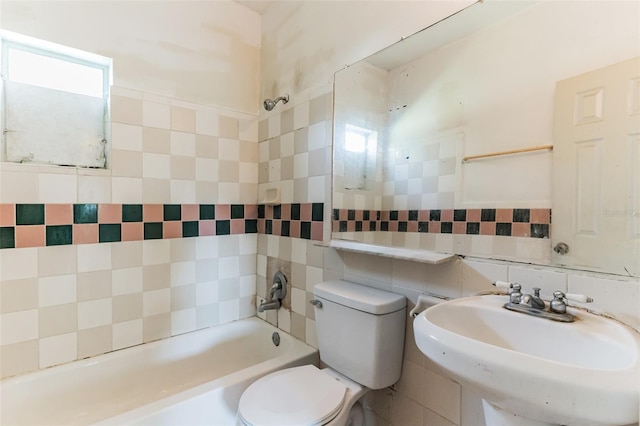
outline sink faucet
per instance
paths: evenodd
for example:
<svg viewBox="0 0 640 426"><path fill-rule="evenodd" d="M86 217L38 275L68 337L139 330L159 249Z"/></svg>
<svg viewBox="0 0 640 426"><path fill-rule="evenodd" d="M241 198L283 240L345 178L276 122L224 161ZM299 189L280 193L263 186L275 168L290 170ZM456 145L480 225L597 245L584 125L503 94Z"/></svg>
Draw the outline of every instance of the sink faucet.
<svg viewBox="0 0 640 426"><path fill-rule="evenodd" d="M549 302L549 308L546 309L547 305L544 300L540 297L540 288L533 287L534 294L521 294L521 284L511 284L509 291L509 302L504 305L504 308L517 312L562 322L573 322L576 317L566 312L567 300L572 300L585 303L593 302L592 298L583 295L571 294L566 294L560 291L553 292L554 299Z"/></svg>

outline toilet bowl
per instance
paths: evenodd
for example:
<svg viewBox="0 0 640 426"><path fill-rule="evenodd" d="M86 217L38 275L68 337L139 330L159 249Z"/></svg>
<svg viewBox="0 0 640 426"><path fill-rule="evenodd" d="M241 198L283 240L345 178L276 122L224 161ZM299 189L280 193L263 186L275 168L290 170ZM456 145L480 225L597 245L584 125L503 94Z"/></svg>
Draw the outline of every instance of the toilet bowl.
<svg viewBox="0 0 640 426"><path fill-rule="evenodd" d="M260 378L246 389L240 399L236 424L248 426L312 426L321 425L342 426L347 425L364 426L364 411L359 401L370 389L380 389L393 385L399 378L401 372L406 311L406 300L403 296L369 287L340 280L322 282L314 287L315 299L310 302L314 305L317 338L321 361L329 367L322 369L309 365L277 371Z"/></svg>

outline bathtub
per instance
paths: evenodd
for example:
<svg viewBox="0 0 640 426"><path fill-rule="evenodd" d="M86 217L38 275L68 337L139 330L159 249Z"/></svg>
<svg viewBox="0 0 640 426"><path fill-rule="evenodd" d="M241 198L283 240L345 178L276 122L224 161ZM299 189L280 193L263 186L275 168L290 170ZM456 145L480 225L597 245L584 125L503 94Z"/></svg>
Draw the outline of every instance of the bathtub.
<svg viewBox="0 0 640 426"><path fill-rule="evenodd" d="M234 425L238 403L243 390L259 377L282 368L312 363L318 365L318 351L282 332L278 348L272 341L272 333L278 329L255 317L207 329L201 330L4 380L0 384L0 424L5 425L204 425Z"/></svg>

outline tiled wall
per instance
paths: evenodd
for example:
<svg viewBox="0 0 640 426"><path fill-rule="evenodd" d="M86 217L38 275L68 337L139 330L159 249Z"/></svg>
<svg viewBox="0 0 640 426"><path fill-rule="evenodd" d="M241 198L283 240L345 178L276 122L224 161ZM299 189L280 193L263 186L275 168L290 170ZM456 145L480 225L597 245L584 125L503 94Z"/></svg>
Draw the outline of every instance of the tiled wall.
<svg viewBox="0 0 640 426"><path fill-rule="evenodd" d="M258 217L257 195L258 167L257 122L253 116L116 87L112 89L110 169L98 170L23 164L0 163L0 347L0 374L4 377L46 367L249 316L255 314L256 256Z"/></svg>

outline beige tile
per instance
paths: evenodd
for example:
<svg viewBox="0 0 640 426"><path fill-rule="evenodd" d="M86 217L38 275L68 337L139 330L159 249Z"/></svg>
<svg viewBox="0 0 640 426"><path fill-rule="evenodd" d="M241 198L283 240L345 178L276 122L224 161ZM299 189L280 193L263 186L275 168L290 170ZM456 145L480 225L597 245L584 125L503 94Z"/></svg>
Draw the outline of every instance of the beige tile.
<svg viewBox="0 0 640 426"><path fill-rule="evenodd" d="M170 266L171 283L171 287L175 287L187 285L192 284L196 282L196 260L188 260L190 261L173 262Z"/></svg>
<svg viewBox="0 0 640 426"><path fill-rule="evenodd" d="M255 142L239 141L240 161L248 162L252 162L256 163L258 160L258 144Z"/></svg>
<svg viewBox="0 0 640 426"><path fill-rule="evenodd" d="M456 426L456 424L451 422L440 416L432 411L425 408L424 413L423 426ZM482 424L480 423L472 423L475 424Z"/></svg>
<svg viewBox="0 0 640 426"><path fill-rule="evenodd" d="M309 103L309 124L312 124L331 119L332 107L332 94L328 93L315 98L311 99Z"/></svg>
<svg viewBox="0 0 640 426"><path fill-rule="evenodd" d="M196 327L201 328L210 327L219 324L219 307L218 303L214 303L206 305L196 307Z"/></svg>
<svg viewBox="0 0 640 426"><path fill-rule="evenodd" d="M177 239L171 239L170 250L170 258L172 262L175 262L191 260L195 260L196 256L196 245L199 238L179 238Z"/></svg>
<svg viewBox="0 0 640 426"><path fill-rule="evenodd" d="M142 265L142 241L135 241L131 242L125 242L115 243L111 245L111 251L112 265L113 269L128 268Z"/></svg>
<svg viewBox="0 0 640 426"><path fill-rule="evenodd" d="M111 99L111 121L117 123L123 123L137 125L142 125L142 100L134 99L128 97L112 96Z"/></svg>
<svg viewBox="0 0 640 426"><path fill-rule="evenodd" d="M38 339L9 345L0 346L0 359L3 359L0 363L0 377L3 378L28 372L33 371L38 369Z"/></svg>
<svg viewBox="0 0 640 426"><path fill-rule="evenodd" d="M426 384L424 394L424 406L450 421L458 425L460 420L461 398L461 388L459 384L446 377L440 375L429 370L424 370L425 375L424 378Z"/></svg>
<svg viewBox="0 0 640 426"><path fill-rule="evenodd" d="M80 175L77 177L78 189L78 203L111 203L111 195L112 191L111 182L111 178L107 176L94 176Z"/></svg>
<svg viewBox="0 0 640 426"><path fill-rule="evenodd" d="M196 308L190 308L171 312L171 334L176 335L193 331L196 329L196 325L197 321L196 316Z"/></svg>
<svg viewBox="0 0 640 426"><path fill-rule="evenodd" d="M195 158L193 157L171 155L171 179L195 180Z"/></svg>
<svg viewBox="0 0 640 426"><path fill-rule="evenodd" d="M143 288L143 267L134 267L132 268L128 268L112 270L112 295L117 296L136 293L141 293Z"/></svg>
<svg viewBox="0 0 640 426"><path fill-rule="evenodd" d="M79 359L102 354L112 351L112 329L111 325L78 331L77 335L78 355Z"/></svg>
<svg viewBox="0 0 640 426"><path fill-rule="evenodd" d="M143 242L143 265L148 265L168 263L170 260L170 240L147 240Z"/></svg>
<svg viewBox="0 0 640 426"><path fill-rule="evenodd" d="M12 313L0 314L0 345L8 345L32 340L38 338L38 309L14 312Z"/></svg>
<svg viewBox="0 0 640 426"><path fill-rule="evenodd" d="M239 169L238 162L232 161L221 160L218 162L219 170L218 168L219 181L224 182L238 182L239 178Z"/></svg>
<svg viewBox="0 0 640 426"><path fill-rule="evenodd" d="M129 321L142 318L142 309L143 305L141 293L135 293L113 297L112 308L112 318L114 323Z"/></svg>
<svg viewBox="0 0 640 426"><path fill-rule="evenodd" d="M170 180L168 179L145 178L142 183L143 189L142 202L146 204L166 204L170 202L171 198Z"/></svg>
<svg viewBox="0 0 640 426"><path fill-rule="evenodd" d="M133 151L117 150L111 150L111 168L113 176L128 177L142 177L142 153Z"/></svg>
<svg viewBox="0 0 640 426"><path fill-rule="evenodd" d="M147 342L168 337L171 335L171 315L167 313L150 316L143 318L143 341Z"/></svg>
<svg viewBox="0 0 640 426"><path fill-rule="evenodd" d="M218 137L212 136L202 135L198 134L196 137L195 151L196 157L201 158L218 158Z"/></svg>
<svg viewBox="0 0 640 426"><path fill-rule="evenodd" d="M33 309L38 308L38 280L35 278L28 279L5 281L0 282L0 314Z"/></svg>
<svg viewBox="0 0 640 426"><path fill-rule="evenodd" d="M401 376L399 380L396 384L396 389L402 394L416 402L422 404L424 396L425 381L424 376L424 370L421 365L405 360L403 363Z"/></svg>
<svg viewBox="0 0 640 426"><path fill-rule="evenodd" d="M171 284L171 271L170 264L165 263L163 264L143 266L143 290L146 291L169 288Z"/></svg>
<svg viewBox="0 0 640 426"><path fill-rule="evenodd" d="M132 204L139 203L142 198L142 179L138 178L120 177L112 177L112 203Z"/></svg>
<svg viewBox="0 0 640 426"><path fill-rule="evenodd" d="M395 394L391 404L391 425L423 425L423 407L411 399L399 392Z"/></svg>
<svg viewBox="0 0 640 426"><path fill-rule="evenodd" d="M142 151L142 128L138 125L134 125L115 123L115 122L111 124L111 148L116 149L134 151Z"/></svg>
<svg viewBox="0 0 640 426"><path fill-rule="evenodd" d="M172 155L195 156L195 140L196 142L195 134L191 133L171 131L171 137L170 145L170 151Z"/></svg>
<svg viewBox="0 0 640 426"><path fill-rule="evenodd" d="M39 323L39 337L41 338L74 332L77 330L77 305L74 303L40 308L38 317Z"/></svg>
<svg viewBox="0 0 640 426"><path fill-rule="evenodd" d="M302 341L305 341L306 335L305 330L306 332L306 321L304 316L294 312L291 312L291 334L296 338Z"/></svg>
<svg viewBox="0 0 640 426"><path fill-rule="evenodd" d="M192 284L186 286L171 288L171 311L174 311L192 308L196 305L196 284Z"/></svg>
<svg viewBox="0 0 640 426"><path fill-rule="evenodd" d="M18 249L4 250L0 251L0 280L14 280L26 278L31 278L37 276L38 254L38 248L24 248L22 249Z"/></svg>
<svg viewBox="0 0 640 426"><path fill-rule="evenodd" d="M224 138L239 139L239 122L237 118L233 118L224 116L219 116L219 136Z"/></svg>
<svg viewBox="0 0 640 426"><path fill-rule="evenodd" d="M111 297L112 293L112 271L108 270L83 273L79 273L77 276L77 301L86 301Z"/></svg>
<svg viewBox="0 0 640 426"><path fill-rule="evenodd" d="M147 153L168 154L170 153L170 137L171 133L169 130L149 127L142 127L142 141L143 151Z"/></svg>
<svg viewBox="0 0 640 426"><path fill-rule="evenodd" d="M101 244L90 244L77 246L78 264L78 272L87 272L101 270L107 270L111 269L111 245L103 243Z"/></svg>
<svg viewBox="0 0 640 426"><path fill-rule="evenodd" d="M158 128L169 129L170 127L170 106L166 104L157 102L147 101L142 101L142 120L141 124L145 126Z"/></svg>
<svg viewBox="0 0 640 426"><path fill-rule="evenodd" d="M143 316L147 317L170 312L170 303L171 297L170 288L162 289L147 291L143 292Z"/></svg>
<svg viewBox="0 0 640 426"><path fill-rule="evenodd" d="M90 301L80 302L77 304L78 314L78 329L81 330L93 328L112 324L112 298L105 298Z"/></svg>
<svg viewBox="0 0 640 426"><path fill-rule="evenodd" d="M70 303L75 303L77 300L77 274L69 274L67 275L63 275L39 278L38 283L38 303L40 307L59 305Z"/></svg>
<svg viewBox="0 0 640 426"><path fill-rule="evenodd" d="M25 173L20 173L5 171L0 171L0 202L5 203L38 203L39 185L39 178L37 174Z"/></svg>
<svg viewBox="0 0 640 426"><path fill-rule="evenodd" d="M196 117L195 110L176 106L171 106L171 129L181 131L194 133L196 128L195 123Z"/></svg>

